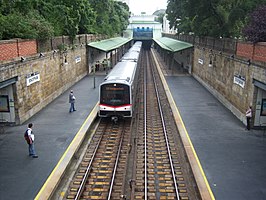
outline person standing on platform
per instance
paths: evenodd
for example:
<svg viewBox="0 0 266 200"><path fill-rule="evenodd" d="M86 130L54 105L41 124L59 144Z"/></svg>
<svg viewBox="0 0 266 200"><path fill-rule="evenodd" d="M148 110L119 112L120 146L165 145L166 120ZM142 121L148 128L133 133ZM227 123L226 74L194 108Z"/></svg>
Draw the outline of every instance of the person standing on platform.
<svg viewBox="0 0 266 200"><path fill-rule="evenodd" d="M69 112L73 112L76 111L75 106L75 101L76 99L73 93L73 90L71 90L69 95L69 99L70 107Z"/></svg>
<svg viewBox="0 0 266 200"><path fill-rule="evenodd" d="M31 123L27 125L29 126L28 127L26 131L24 136L29 146L29 156L32 156L34 158L38 158L38 155L36 155L34 144L34 140L35 138L32 130L33 124Z"/></svg>
<svg viewBox="0 0 266 200"><path fill-rule="evenodd" d="M252 108L250 105L248 109L246 112L247 128L246 126L247 130L250 130L250 123L252 116Z"/></svg>

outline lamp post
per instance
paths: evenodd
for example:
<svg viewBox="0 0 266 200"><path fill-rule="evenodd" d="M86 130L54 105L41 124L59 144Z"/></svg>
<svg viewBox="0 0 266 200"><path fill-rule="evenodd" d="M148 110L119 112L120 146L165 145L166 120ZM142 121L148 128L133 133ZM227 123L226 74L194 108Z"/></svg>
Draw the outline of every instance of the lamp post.
<svg viewBox="0 0 266 200"><path fill-rule="evenodd" d="M93 69L93 88L95 89L96 88L95 83L95 66L93 65L94 59L94 54L92 49L90 54L91 56L91 61Z"/></svg>
<svg viewBox="0 0 266 200"><path fill-rule="evenodd" d="M96 88L95 83L95 78L96 80L95 73L95 68L96 68L94 64L93 66L93 70L94 82L94 90Z"/></svg>

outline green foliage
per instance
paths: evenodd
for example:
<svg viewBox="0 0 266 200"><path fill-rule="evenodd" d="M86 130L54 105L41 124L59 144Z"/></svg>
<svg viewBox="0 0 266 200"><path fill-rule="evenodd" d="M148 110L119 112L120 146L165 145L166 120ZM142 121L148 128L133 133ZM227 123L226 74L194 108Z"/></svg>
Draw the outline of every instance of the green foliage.
<svg viewBox="0 0 266 200"><path fill-rule="evenodd" d="M19 38L25 38L34 39L32 38L41 39L45 39L51 37L53 34L53 27L46 21L43 18L36 14L32 12L25 16L24 16L20 14L10 14L6 16L1 15L1 30L1 34L0 34L2 39Z"/></svg>
<svg viewBox="0 0 266 200"><path fill-rule="evenodd" d="M178 28L178 33L193 33L199 36L226 37L235 37L239 38L243 37L242 32L243 27L247 24L247 16L259 5L265 4L266 0L248 0L244 1L234 0L174 0L168 0L168 4L166 12L167 13L167 17L170 22L170 27Z"/></svg>
<svg viewBox="0 0 266 200"><path fill-rule="evenodd" d="M95 33L111 35L119 34L128 26L129 10L127 4L111 0L31 0L0 0L0 39L23 38L33 38L43 40L56 36L67 35L74 39L77 34L84 34Z"/></svg>
<svg viewBox="0 0 266 200"><path fill-rule="evenodd" d="M265 42L266 40L266 5L258 7L254 12L253 11L250 15L248 21L248 23L244 29L243 32L246 38L250 41L255 42L253 43L260 42Z"/></svg>

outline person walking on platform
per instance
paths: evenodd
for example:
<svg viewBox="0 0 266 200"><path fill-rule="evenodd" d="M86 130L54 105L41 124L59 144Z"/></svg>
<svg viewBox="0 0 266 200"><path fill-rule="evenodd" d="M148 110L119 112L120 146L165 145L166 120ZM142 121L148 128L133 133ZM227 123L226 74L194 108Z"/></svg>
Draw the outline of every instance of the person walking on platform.
<svg viewBox="0 0 266 200"><path fill-rule="evenodd" d="M27 125L29 126L28 127L26 131L24 136L29 146L29 156L32 156L34 158L38 158L38 155L36 155L34 144L34 140L35 138L32 130L33 124L31 123Z"/></svg>
<svg viewBox="0 0 266 200"><path fill-rule="evenodd" d="M250 105L248 109L246 112L247 128L246 126L247 130L250 130L250 121L252 117L252 108Z"/></svg>
<svg viewBox="0 0 266 200"><path fill-rule="evenodd" d="M76 111L75 106L75 101L76 99L73 93L73 90L71 90L69 95L69 99L70 107L69 112L73 112Z"/></svg>

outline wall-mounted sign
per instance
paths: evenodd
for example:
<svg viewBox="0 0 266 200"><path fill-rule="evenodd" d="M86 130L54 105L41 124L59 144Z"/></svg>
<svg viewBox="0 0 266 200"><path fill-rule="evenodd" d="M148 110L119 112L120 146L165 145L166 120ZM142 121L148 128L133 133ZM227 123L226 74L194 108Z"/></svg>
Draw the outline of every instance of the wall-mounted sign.
<svg viewBox="0 0 266 200"><path fill-rule="evenodd" d="M81 62L81 57L79 56L78 55L75 59L76 64L77 63Z"/></svg>
<svg viewBox="0 0 266 200"><path fill-rule="evenodd" d="M40 81L40 74L37 72L27 75L26 80L26 85L29 86L34 83Z"/></svg>
<svg viewBox="0 0 266 200"><path fill-rule="evenodd" d="M203 59L198 59L198 63L202 65L203 65L204 62Z"/></svg>
<svg viewBox="0 0 266 200"><path fill-rule="evenodd" d="M243 77L239 75L234 75L234 84L236 84L242 87L243 89L245 85L245 77Z"/></svg>

